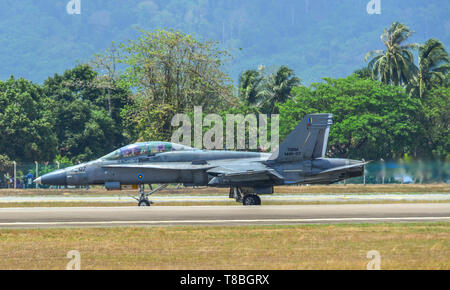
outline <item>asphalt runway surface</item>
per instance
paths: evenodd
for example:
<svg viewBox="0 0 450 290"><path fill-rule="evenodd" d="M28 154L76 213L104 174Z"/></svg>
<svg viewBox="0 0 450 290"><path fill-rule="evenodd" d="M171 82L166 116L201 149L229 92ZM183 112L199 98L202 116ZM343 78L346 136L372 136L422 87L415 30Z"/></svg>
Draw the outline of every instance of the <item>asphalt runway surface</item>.
<svg viewBox="0 0 450 290"><path fill-rule="evenodd" d="M344 202L383 201L446 201L450 202L450 193L444 193L407 194L384 193L364 194L350 193L345 194L293 194L271 195L261 195L262 201L272 201L295 202ZM0 197L0 203L17 203L20 207L20 203L31 202L75 202L122 203L137 202L132 197L124 195L118 195L116 196L4 196ZM153 195L149 198L155 202L225 202L230 201L227 195Z"/></svg>
<svg viewBox="0 0 450 290"><path fill-rule="evenodd" d="M0 208L0 228L34 228L57 227L95 227L118 226L151 226L184 225L273 225L319 223L361 223L384 222L419 222L450 221L450 203L440 203L418 204L371 204L311 205L289 205L237 206L172 206L150 207L108 207L28 208Z"/></svg>

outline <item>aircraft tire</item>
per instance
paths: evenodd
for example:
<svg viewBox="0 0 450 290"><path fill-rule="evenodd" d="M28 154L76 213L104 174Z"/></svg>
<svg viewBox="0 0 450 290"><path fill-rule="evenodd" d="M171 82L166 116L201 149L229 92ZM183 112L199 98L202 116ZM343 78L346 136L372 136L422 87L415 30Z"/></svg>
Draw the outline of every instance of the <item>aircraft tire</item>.
<svg viewBox="0 0 450 290"><path fill-rule="evenodd" d="M140 202L139 200L138 206L142 207L145 206L150 206L150 202L147 200L141 200Z"/></svg>
<svg viewBox="0 0 450 290"><path fill-rule="evenodd" d="M246 206L252 206L261 205L261 201L260 197L254 194L246 194L243 199L243 205Z"/></svg>

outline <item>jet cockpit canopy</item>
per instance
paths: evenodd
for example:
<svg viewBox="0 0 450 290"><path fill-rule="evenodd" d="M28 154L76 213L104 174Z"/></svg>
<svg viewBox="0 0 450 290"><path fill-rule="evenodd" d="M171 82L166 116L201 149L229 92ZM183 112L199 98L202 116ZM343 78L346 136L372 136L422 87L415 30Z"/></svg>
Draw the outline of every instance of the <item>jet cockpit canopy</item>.
<svg viewBox="0 0 450 290"><path fill-rule="evenodd" d="M136 157L153 155L159 153L177 151L189 151L195 149L191 147L169 142L157 142L142 142L128 145L121 148L112 152L101 158L101 159L106 160L116 160L124 158Z"/></svg>

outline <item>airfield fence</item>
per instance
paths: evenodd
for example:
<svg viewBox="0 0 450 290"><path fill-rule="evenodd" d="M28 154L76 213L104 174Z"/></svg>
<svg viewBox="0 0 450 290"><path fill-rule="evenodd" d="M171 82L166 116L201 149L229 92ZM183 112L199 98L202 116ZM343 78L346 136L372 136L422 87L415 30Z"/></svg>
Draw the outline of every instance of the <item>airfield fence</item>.
<svg viewBox="0 0 450 290"><path fill-rule="evenodd" d="M23 189L47 188L49 186L37 185L32 181L36 178L53 171L59 169L63 169L73 165L74 164L54 163L40 163L20 162L16 162L15 168L16 174L16 188ZM2 166L0 169L0 188L14 188L14 164L10 164L7 166Z"/></svg>
<svg viewBox="0 0 450 290"><path fill-rule="evenodd" d="M365 175L357 178L352 178L340 183L355 184L389 184L414 183L418 184L441 183L450 183L450 162L430 161L414 161L406 162L401 160L399 161L380 161L372 162L366 165ZM25 189L48 188L48 186L34 184L32 181L37 177L58 169L62 169L70 166L73 164L62 164L38 163L16 162L16 188ZM14 165L0 166L0 188L14 188Z"/></svg>

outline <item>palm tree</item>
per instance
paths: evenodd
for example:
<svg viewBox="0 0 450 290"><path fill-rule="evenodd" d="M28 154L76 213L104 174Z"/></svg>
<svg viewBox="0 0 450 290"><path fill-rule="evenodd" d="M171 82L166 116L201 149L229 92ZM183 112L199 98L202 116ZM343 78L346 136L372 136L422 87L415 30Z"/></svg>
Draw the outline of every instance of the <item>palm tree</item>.
<svg viewBox="0 0 450 290"><path fill-rule="evenodd" d="M417 43L402 45L411 35L413 32L405 25L398 22L391 23L391 25L381 36L381 40L386 47L386 50L375 50L366 54L365 59L366 63L371 58L372 58L367 66L372 70L372 77L378 79L386 84L402 85L408 83L417 70L417 68L414 63L414 58L411 50L417 48Z"/></svg>
<svg viewBox="0 0 450 290"><path fill-rule="evenodd" d="M257 96L263 100L260 105L266 113L278 113L278 108L274 105L277 103L284 103L290 96L292 88L301 84L300 78L296 77L293 70L283 64L278 70L275 74L270 74L266 79L261 90L259 92Z"/></svg>
<svg viewBox="0 0 450 290"><path fill-rule="evenodd" d="M444 45L437 39L430 39L424 44L419 46L418 57L418 72L411 80L407 88L410 93L411 94L422 98L424 91L443 84L445 80L446 76L450 69L449 62L450 59Z"/></svg>
<svg viewBox="0 0 450 290"><path fill-rule="evenodd" d="M258 94L263 77L259 70L248 70L240 74L239 81L239 95L240 99L246 101L250 105L255 105L259 102Z"/></svg>

